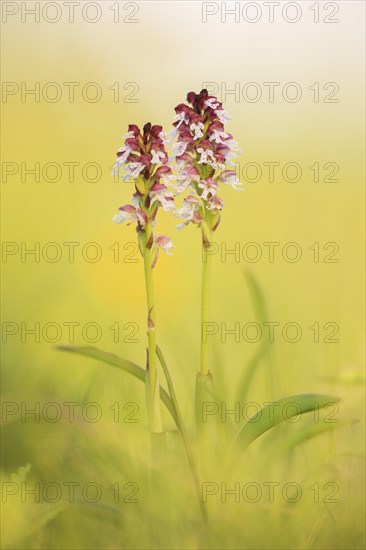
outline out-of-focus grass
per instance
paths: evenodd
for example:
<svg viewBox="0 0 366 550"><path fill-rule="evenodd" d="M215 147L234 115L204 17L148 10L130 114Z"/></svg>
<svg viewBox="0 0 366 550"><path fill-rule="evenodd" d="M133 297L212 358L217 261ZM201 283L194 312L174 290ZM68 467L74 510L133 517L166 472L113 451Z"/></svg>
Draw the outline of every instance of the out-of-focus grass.
<svg viewBox="0 0 366 550"><path fill-rule="evenodd" d="M364 453L362 443L364 420L362 409L363 384L359 377L337 376L332 378L332 391L341 397L341 419L337 413L333 431L323 432L330 411L321 411L318 418L302 417L296 423L285 422L269 431L256 441L236 463L226 461L226 439L217 440L214 448L209 446L199 462L201 471L201 498L208 513L208 523L203 522L191 473L181 438L174 431L153 447L147 431L142 383L109 366L73 355L63 356L60 364L60 352L53 349L54 370L41 372L35 388L32 370L16 365L22 377L13 379L10 367L3 370L4 401L24 401L30 409L32 403L60 403L74 401L84 405L95 401L104 413L98 422L87 422L78 408L72 423L64 406L62 421L53 423L46 419L36 422L30 413L25 419L20 414L10 415L2 427L2 474L4 527L2 535L3 548L193 548L330 548L363 548L363 499ZM138 403L137 423L122 422L126 412L116 421L111 405L118 402L122 405L131 402ZM216 355L212 374L225 381L220 398L230 410L236 403L228 398L226 389L230 384L222 364ZM178 399L185 409L193 406L192 395L183 386L177 386ZM193 420L188 415L188 430L191 441L196 441ZM186 348L186 360L195 361L195 353ZM90 502L95 496L95 485L101 492L98 502ZM62 374L63 382L58 386L51 381ZM232 427L236 432L241 426L230 417ZM70 484L74 482L75 497L70 499ZM31 491L39 484L39 500ZM252 287L254 303L260 289ZM166 412L164 419L167 426L172 421ZM328 381L316 388L328 388ZM238 399L241 408L248 402ZM173 358L173 379L176 371ZM92 483L86 494L82 492Z"/></svg>

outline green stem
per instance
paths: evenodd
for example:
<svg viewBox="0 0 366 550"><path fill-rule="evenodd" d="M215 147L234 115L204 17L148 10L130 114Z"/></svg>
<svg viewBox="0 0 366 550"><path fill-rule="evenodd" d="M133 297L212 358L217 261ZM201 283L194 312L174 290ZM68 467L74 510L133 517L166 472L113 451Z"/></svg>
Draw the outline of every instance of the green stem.
<svg viewBox="0 0 366 550"><path fill-rule="evenodd" d="M209 320L209 294L210 288L211 266L211 254L208 254L206 248L211 239L211 235L207 228L206 229L202 228L202 234L203 238L202 249L203 256L202 279L201 302L201 366L200 371L201 375L207 375L209 372L208 347L207 336L205 332L205 327Z"/></svg>
<svg viewBox="0 0 366 550"><path fill-rule="evenodd" d="M148 353L147 392L147 401L150 423L152 432L162 432L162 426L160 410L159 383L158 385L156 358L156 321L154 295L153 273L152 264L153 258L152 249L147 246L152 236L152 229L150 223L146 227L146 243L144 251L144 261L148 318L147 334L148 336Z"/></svg>

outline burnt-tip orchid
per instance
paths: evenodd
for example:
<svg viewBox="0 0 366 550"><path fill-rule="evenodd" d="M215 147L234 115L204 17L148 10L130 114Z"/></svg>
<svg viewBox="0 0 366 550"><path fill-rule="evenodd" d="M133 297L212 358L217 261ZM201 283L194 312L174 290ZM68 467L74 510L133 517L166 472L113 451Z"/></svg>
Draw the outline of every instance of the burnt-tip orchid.
<svg viewBox="0 0 366 550"><path fill-rule="evenodd" d="M133 180L135 188L131 203L120 207L119 212L113 219L115 223L136 223L139 248L144 261L147 303L147 320L148 352L146 372L146 393L150 424L153 432L162 432L159 390L156 361L156 321L153 279L153 269L157 261L160 249L169 255L174 247L170 238L165 235L158 235L154 233L157 214L160 207L167 212L175 210L173 193L167 190L172 178L172 171L168 164L168 155L165 149L166 137L161 126L146 123L141 132L138 126L134 124L129 125L127 133L124 137L124 145L117 151L117 158L113 171L126 181Z"/></svg>
<svg viewBox="0 0 366 550"><path fill-rule="evenodd" d="M226 131L224 126L230 117L216 97L209 95L207 90L203 89L199 94L190 91L187 96L187 104L181 103L175 109L176 115L173 123L174 129L171 134L174 141L173 147L177 169L175 190L178 194L187 191L188 195L183 200L181 208L174 210L174 215L183 221L177 226L178 230L191 223L201 228L203 249L202 296L201 305L202 337L204 327L208 320L210 267L211 261L210 247L213 234L220 222L220 214L225 204L219 194L220 184L229 185L236 190L242 190L242 185L236 176L234 159L239 150L233 136ZM209 369L207 340L201 339L201 368L197 380L198 411L204 394L202 388L206 386L208 394L212 393L212 379Z"/></svg>

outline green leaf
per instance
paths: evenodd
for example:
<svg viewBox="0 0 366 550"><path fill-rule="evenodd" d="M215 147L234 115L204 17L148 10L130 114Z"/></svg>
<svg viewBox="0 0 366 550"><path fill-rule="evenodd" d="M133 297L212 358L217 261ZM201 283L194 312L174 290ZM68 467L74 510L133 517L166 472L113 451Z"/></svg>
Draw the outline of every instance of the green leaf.
<svg viewBox="0 0 366 550"><path fill-rule="evenodd" d="M122 370L130 374L144 383L146 378L146 371L134 363L128 360L123 359L115 355L98 349L93 347L85 346L56 346L59 350L78 354L98 360ZM179 420L173 403L165 389L160 386L160 397L172 416L178 428L179 426Z"/></svg>
<svg viewBox="0 0 366 550"><path fill-rule="evenodd" d="M234 439L233 444L241 453L246 450L251 443L261 435L278 424L284 421L288 421L292 418L305 413L322 408L331 403L337 402L340 400L332 396L321 394L298 394L273 402L257 412L240 430Z"/></svg>

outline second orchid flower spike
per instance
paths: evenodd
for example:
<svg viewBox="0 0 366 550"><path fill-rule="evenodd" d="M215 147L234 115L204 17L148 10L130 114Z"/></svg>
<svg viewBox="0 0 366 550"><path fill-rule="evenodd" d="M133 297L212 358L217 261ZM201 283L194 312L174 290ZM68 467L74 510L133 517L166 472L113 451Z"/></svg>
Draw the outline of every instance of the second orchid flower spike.
<svg viewBox="0 0 366 550"><path fill-rule="evenodd" d="M173 194L168 189L172 172L168 164L168 156L165 149L165 137L162 126L146 123L141 132L138 126L134 124L129 125L128 132L124 137L124 144L118 151L114 171L125 180L134 180L135 190L131 203L120 207L119 212L113 219L116 223L136 223L139 248L144 261L147 303L147 328L148 342L147 379L147 401L151 430L155 432L162 432L160 409L160 400L156 361L156 312L153 279L153 269L158 258L159 249L169 254L174 247L170 238L165 235L157 235L154 230L159 207L166 211L175 210Z"/></svg>
<svg viewBox="0 0 366 550"><path fill-rule="evenodd" d="M172 136L177 139L173 146L178 169L176 190L179 194L186 190L191 192L184 198L182 207L176 211L176 215L184 220L179 227L192 223L201 227L204 242L209 243L213 232L217 229L220 222L220 213L224 206L224 202L218 195L221 184L232 186L236 190L242 190L242 185L236 175L235 169L226 167L227 163L231 167L235 166L233 160L239 151L237 144L232 135L226 132L224 126L230 117L216 97L212 96L204 89L198 94L190 91L187 96L188 105L184 103L179 104L175 109L176 114Z"/></svg>

